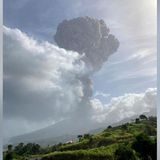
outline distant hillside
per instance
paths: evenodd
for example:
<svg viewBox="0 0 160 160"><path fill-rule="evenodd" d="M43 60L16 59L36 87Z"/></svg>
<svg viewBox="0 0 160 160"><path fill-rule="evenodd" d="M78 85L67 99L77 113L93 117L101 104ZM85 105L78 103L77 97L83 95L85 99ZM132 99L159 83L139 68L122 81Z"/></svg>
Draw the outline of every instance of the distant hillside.
<svg viewBox="0 0 160 160"><path fill-rule="evenodd" d="M36 131L22 135L14 137L11 138L8 143L15 144L17 144L21 142L26 143L32 142L37 143L44 146L49 145L58 144L56 143L61 142L63 143L72 139L75 139L78 134L82 134L89 133L94 134L103 131L106 126L110 125L115 126L120 125L127 122L130 122L138 116L138 115L127 118L126 118L121 121L114 123L110 123L106 122L99 124L101 123L91 123L87 125L84 126L86 126L85 128L83 127L84 125L79 122L77 122L77 126L75 127L73 127L73 123L72 119L70 119L62 121L50 126ZM155 116L156 114L155 108L153 111L148 113L143 113L147 116L151 116L151 115Z"/></svg>

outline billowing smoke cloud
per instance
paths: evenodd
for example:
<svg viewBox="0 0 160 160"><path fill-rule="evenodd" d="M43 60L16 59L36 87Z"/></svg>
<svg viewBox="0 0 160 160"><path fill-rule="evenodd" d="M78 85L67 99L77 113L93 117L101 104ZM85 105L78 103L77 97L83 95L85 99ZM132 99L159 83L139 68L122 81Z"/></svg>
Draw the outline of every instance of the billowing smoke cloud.
<svg viewBox="0 0 160 160"><path fill-rule="evenodd" d="M89 68L90 72L88 72L88 74L78 77L84 87L83 88L83 92L84 94L81 105L81 110L82 111L78 110L78 114L82 112L83 117L84 117L85 109L89 107L90 108L91 108L91 104L89 100L89 99L92 95L92 81L90 78L91 74L93 74L101 68L104 62L106 62L109 56L116 52L119 46L119 41L111 34L109 34L109 29L106 25L104 21L88 17L80 17L70 20L65 20L61 23L58 25L56 34L54 35L55 40L59 47L65 48L66 50L70 50L77 51L80 55L85 54L82 58L88 68Z"/></svg>
<svg viewBox="0 0 160 160"><path fill-rule="evenodd" d="M103 20L94 19L89 17L81 17L70 20L65 20L61 23L58 26L57 31L55 35L55 40L59 47L66 48L64 49L76 51L81 54L85 54L84 58L83 58L89 68L90 66L93 70L97 70L101 68L104 62L106 62L109 56L115 52L116 52L119 46L119 41L115 38L116 37L108 32L110 32L105 23Z"/></svg>
<svg viewBox="0 0 160 160"><path fill-rule="evenodd" d="M73 53L72 51L67 51L58 47L47 42L39 43L17 29L11 29L4 26L4 116L9 118L16 117L22 118L31 121L37 121L58 120L72 115L79 106L79 102L80 103L83 96L83 86L81 82L77 77L82 76L87 72L84 64L80 59L81 56L77 53Z"/></svg>

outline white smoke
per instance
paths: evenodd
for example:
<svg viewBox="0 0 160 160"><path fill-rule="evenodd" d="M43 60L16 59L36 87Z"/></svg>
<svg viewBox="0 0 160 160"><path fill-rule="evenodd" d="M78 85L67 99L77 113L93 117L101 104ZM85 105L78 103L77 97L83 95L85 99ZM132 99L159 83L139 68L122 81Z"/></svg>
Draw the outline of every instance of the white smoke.
<svg viewBox="0 0 160 160"><path fill-rule="evenodd" d="M81 82L76 76L82 76L87 73L85 65L80 59L81 57L77 52L67 51L47 42L39 42L29 37L24 33L17 29L11 29L4 26L4 113L5 117L20 117L29 120L41 121L49 119L57 120L63 117L67 117L72 114L77 110L78 105L84 95L83 90L83 86Z"/></svg>

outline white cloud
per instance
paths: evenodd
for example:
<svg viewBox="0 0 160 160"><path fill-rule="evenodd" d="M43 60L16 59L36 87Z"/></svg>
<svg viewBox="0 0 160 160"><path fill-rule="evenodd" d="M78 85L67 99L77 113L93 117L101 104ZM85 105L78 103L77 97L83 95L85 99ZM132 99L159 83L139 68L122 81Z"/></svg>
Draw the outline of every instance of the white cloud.
<svg viewBox="0 0 160 160"><path fill-rule="evenodd" d="M99 99L93 98L95 99L90 100L92 108L93 108L95 114L100 113L104 112L103 111L104 106L103 105Z"/></svg>
<svg viewBox="0 0 160 160"><path fill-rule="evenodd" d="M86 73L85 66L83 62L79 60L80 58L79 54L75 52L67 51L47 42L39 42L29 37L24 33L17 29L11 29L4 26L4 116L10 118L17 117L25 119L29 121L40 121L54 119L52 120L57 120L63 117L72 114L77 107L80 100L83 95L83 87L80 80L76 77Z"/></svg>
<svg viewBox="0 0 160 160"><path fill-rule="evenodd" d="M98 96L106 98L112 96L109 94L98 91L96 91L96 94L95 92L94 97L100 97Z"/></svg>
<svg viewBox="0 0 160 160"><path fill-rule="evenodd" d="M92 118L97 121L102 123L105 122L109 124L110 123L118 122L126 118L127 118L147 112L153 114L152 112L155 110L156 110L156 100L157 90L154 88L149 88L143 93L136 94L134 93L126 94L123 96L116 97L112 98L109 104L104 105L97 99L93 99L92 101L92 105L95 110L95 114Z"/></svg>

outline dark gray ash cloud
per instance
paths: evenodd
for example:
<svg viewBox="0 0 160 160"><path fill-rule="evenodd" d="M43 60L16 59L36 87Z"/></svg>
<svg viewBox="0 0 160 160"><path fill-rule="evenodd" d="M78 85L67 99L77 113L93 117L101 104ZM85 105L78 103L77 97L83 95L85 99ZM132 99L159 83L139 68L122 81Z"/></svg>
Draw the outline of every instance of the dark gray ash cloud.
<svg viewBox="0 0 160 160"><path fill-rule="evenodd" d="M103 20L100 20L88 17L80 17L70 20L65 20L58 25L57 31L54 37L56 42L58 46L66 49L76 51L81 54L85 53L84 60L88 66L88 67L92 67L93 70L99 70L102 66L104 62L106 62L109 56L116 52L119 46L119 42L118 39L116 39L114 35L110 34L110 30L109 29Z"/></svg>

